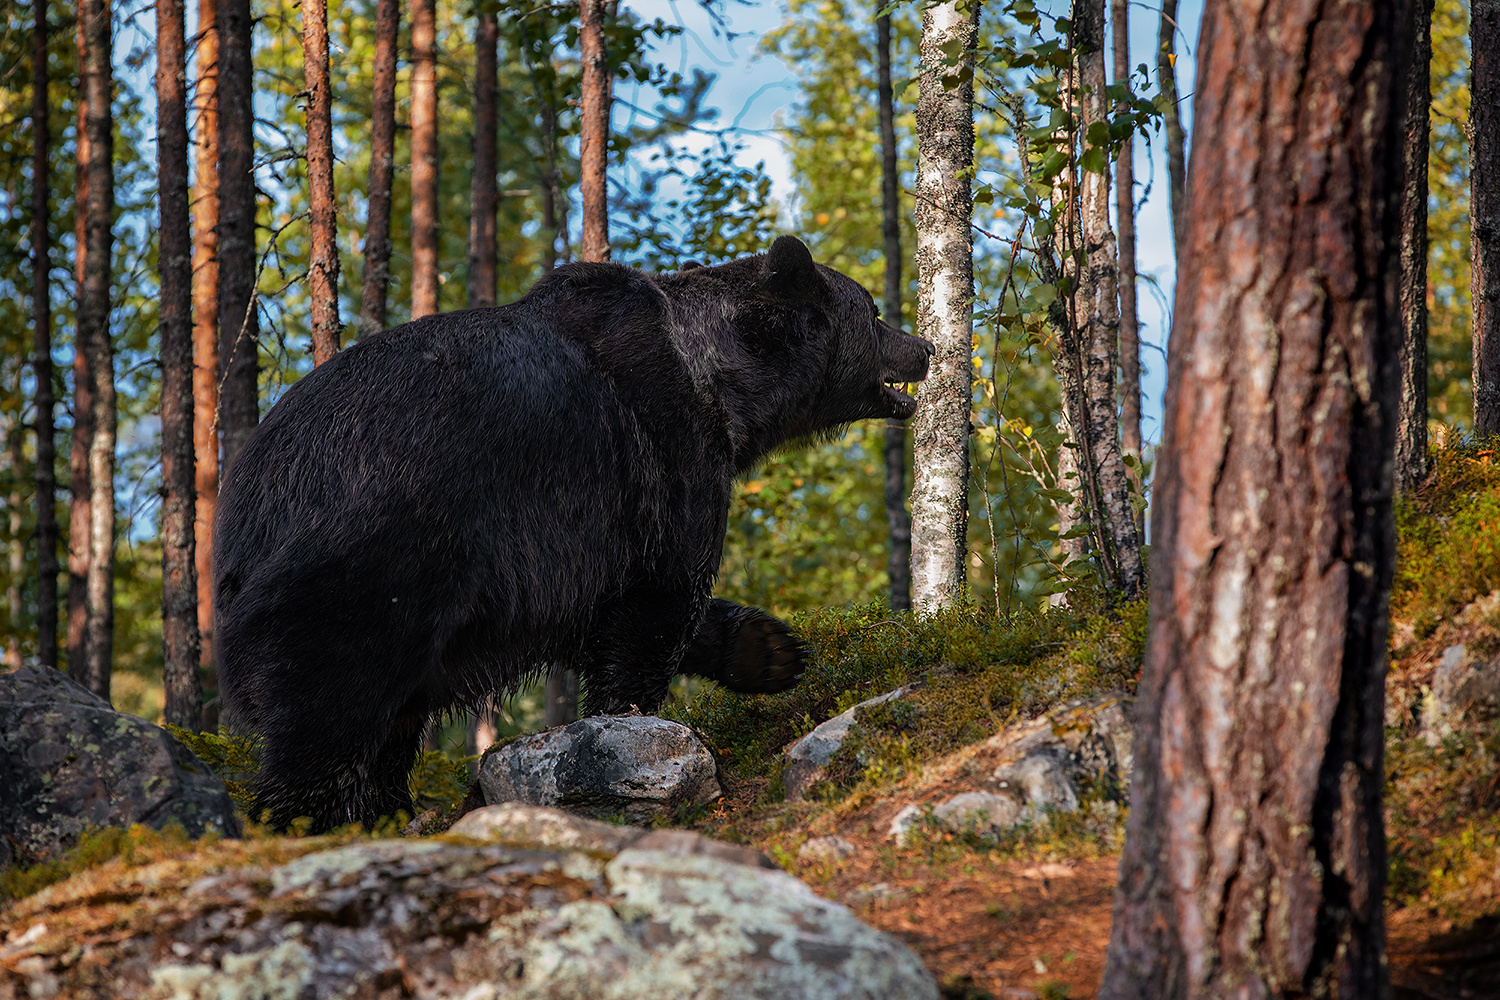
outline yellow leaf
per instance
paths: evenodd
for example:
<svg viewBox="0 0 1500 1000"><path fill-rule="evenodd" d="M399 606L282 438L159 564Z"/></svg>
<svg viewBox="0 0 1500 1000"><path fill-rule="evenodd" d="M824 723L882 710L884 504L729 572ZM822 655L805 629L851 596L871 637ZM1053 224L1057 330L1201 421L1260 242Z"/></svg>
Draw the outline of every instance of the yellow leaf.
<svg viewBox="0 0 1500 1000"><path fill-rule="evenodd" d="M764 488L765 483L761 481L751 481L746 483L744 489L747 494L757 494Z"/></svg>

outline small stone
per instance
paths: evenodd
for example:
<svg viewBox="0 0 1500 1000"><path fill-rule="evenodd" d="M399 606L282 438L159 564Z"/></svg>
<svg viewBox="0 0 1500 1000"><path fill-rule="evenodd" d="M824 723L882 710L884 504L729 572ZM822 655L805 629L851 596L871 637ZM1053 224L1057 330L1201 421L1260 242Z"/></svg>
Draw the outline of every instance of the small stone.
<svg viewBox="0 0 1500 1000"><path fill-rule="evenodd" d="M856 851L855 845L847 839L835 836L811 838L800 847L798 854L799 861L803 864L835 864L852 856Z"/></svg>
<svg viewBox="0 0 1500 1000"><path fill-rule="evenodd" d="M787 761L782 777L787 801L800 801L808 788L823 778L827 766L848 735L858 711L904 697L915 689L915 685L908 685L864 701L820 724L792 745L786 754Z"/></svg>
<svg viewBox="0 0 1500 1000"><path fill-rule="evenodd" d="M910 803L895 814L888 828L887 836L895 839L898 846L904 846L912 829L921 823L923 816L921 806L916 803Z"/></svg>
<svg viewBox="0 0 1500 1000"><path fill-rule="evenodd" d="M615 825L588 819L554 808L508 802L474 810L460 818L447 833L481 841L514 843L530 847L595 851L617 853L641 838L647 832L643 827Z"/></svg>
<svg viewBox="0 0 1500 1000"><path fill-rule="evenodd" d="M1026 812L1014 798L988 792L970 792L954 796L933 809L934 816L944 827L956 833L989 834L1015 826L1025 818Z"/></svg>

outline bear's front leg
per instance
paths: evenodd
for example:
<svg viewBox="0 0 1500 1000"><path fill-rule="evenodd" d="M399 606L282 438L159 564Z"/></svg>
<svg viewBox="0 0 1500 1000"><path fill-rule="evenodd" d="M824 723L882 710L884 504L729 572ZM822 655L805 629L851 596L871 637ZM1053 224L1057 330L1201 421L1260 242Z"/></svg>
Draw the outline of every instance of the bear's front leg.
<svg viewBox="0 0 1500 1000"><path fill-rule="evenodd" d="M683 670L712 679L737 693L762 694L781 692L797 684L805 668L808 648L783 622L759 608L740 605L716 597L710 601L702 622L690 642L683 660Z"/></svg>

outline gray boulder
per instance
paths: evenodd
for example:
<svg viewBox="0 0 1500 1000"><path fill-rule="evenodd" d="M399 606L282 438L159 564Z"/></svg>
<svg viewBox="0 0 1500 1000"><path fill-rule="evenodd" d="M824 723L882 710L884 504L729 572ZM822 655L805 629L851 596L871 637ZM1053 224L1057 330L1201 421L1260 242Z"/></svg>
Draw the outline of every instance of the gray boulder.
<svg viewBox="0 0 1500 1000"><path fill-rule="evenodd" d="M811 786L824 778L827 766L847 737L859 711L883 704L903 697L915 689L915 685L907 685L890 692L865 700L820 724L790 747L786 753L786 764L781 775L787 801L800 801Z"/></svg>
<svg viewBox="0 0 1500 1000"><path fill-rule="evenodd" d="M671 819L680 807L705 804L720 796L716 765L708 750L688 726L651 716L598 716L521 738L484 756L478 777L486 803L517 802L530 805L551 806L585 816L648 823L655 819Z"/></svg>
<svg viewBox="0 0 1500 1000"><path fill-rule="evenodd" d="M160 728L137 717L114 711L107 702L54 669L28 667L0 677L0 865L33 863L56 856L73 844L84 827L146 825L158 830L175 821L193 838L214 831L231 836L238 832L234 806L222 782L209 768Z"/></svg>
<svg viewBox="0 0 1500 1000"><path fill-rule="evenodd" d="M1486 657L1473 653L1464 643L1446 647L1434 672L1430 690L1423 698L1421 706L1422 735L1428 744L1435 746L1463 720L1500 707L1500 656Z"/></svg>

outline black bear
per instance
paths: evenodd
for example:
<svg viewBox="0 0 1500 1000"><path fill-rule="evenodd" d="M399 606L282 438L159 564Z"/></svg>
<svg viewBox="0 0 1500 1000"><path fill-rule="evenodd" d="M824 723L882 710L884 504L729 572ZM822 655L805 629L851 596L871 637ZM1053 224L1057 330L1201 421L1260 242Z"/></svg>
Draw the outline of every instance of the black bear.
<svg viewBox="0 0 1500 1000"><path fill-rule="evenodd" d="M733 481L777 445L869 417L910 417L917 403L893 385L925 378L932 345L882 323L870 295L848 277L814 262L800 240L781 236L765 255L655 276L611 264L572 264L555 269L512 305L429 316L355 344L290 387L245 445L222 482L214 528L214 595L221 687L243 727L263 737L254 813L269 809L274 825L310 815L315 829L392 814L411 805L406 783L425 726L435 714L513 689L545 668L579 670L590 714L656 709L676 674L690 671L744 692L774 692L797 683L805 650L784 624L763 611L709 597L721 556Z"/></svg>

